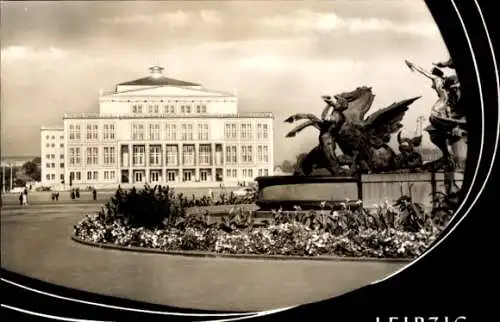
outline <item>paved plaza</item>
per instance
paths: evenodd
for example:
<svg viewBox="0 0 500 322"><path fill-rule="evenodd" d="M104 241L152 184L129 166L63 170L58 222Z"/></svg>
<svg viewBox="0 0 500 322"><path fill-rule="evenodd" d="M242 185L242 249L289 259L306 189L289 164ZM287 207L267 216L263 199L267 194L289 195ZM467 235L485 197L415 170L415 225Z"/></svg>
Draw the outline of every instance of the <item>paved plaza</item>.
<svg viewBox="0 0 500 322"><path fill-rule="evenodd" d="M400 268L405 263L389 262L291 260L289 261L222 258L201 258L130 252L91 247L74 242L70 238L73 227L85 214L93 213L101 207L100 203L65 202L57 204L39 204L35 202L25 207L8 203L1 211L1 262L3 268L51 283L97 293L153 303L189 308L250 311L267 309L311 302L334 296L365 285Z"/></svg>

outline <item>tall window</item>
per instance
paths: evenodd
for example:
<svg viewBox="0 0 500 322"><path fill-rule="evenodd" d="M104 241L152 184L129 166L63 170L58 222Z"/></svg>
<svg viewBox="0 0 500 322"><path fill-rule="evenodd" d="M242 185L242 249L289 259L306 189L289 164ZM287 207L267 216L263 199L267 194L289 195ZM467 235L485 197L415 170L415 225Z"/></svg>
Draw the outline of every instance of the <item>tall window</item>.
<svg viewBox="0 0 500 322"><path fill-rule="evenodd" d="M196 165L195 164L195 146L193 145L183 145L183 153L182 157L183 161L183 165L192 166Z"/></svg>
<svg viewBox="0 0 500 322"><path fill-rule="evenodd" d="M164 113L167 114L174 114L175 112L175 105L171 104L167 105L164 105Z"/></svg>
<svg viewBox="0 0 500 322"><path fill-rule="evenodd" d="M149 162L150 166L161 166L161 146L157 145L152 145L151 147L150 145L149 158Z"/></svg>
<svg viewBox="0 0 500 322"><path fill-rule="evenodd" d="M183 180L184 182L191 181L192 181L192 177L194 176L194 171L190 170L184 170L183 173Z"/></svg>
<svg viewBox="0 0 500 322"><path fill-rule="evenodd" d="M232 139L236 139L237 137L237 125L235 124L231 124L231 137Z"/></svg>
<svg viewBox="0 0 500 322"><path fill-rule="evenodd" d="M264 124L261 123L257 124L257 139L268 139L269 135L268 130L268 124Z"/></svg>
<svg viewBox="0 0 500 322"><path fill-rule="evenodd" d="M97 140L98 138L98 125L96 124L87 124L86 128L87 132L87 137L86 135L87 140Z"/></svg>
<svg viewBox="0 0 500 322"><path fill-rule="evenodd" d="M176 139L176 124L172 124L168 123L166 125L166 140L173 141L177 140Z"/></svg>
<svg viewBox="0 0 500 322"><path fill-rule="evenodd" d="M176 145L167 145L166 148L167 160L167 165L170 166L174 166L178 165L178 146Z"/></svg>
<svg viewBox="0 0 500 322"><path fill-rule="evenodd" d="M240 125L241 131L240 135L241 139L248 140L252 139L252 128L251 123L244 123Z"/></svg>
<svg viewBox="0 0 500 322"><path fill-rule="evenodd" d="M199 165L210 165L211 147L211 145L207 144L201 144L199 147Z"/></svg>
<svg viewBox="0 0 500 322"><path fill-rule="evenodd" d="M193 140L193 125L191 124L182 124L181 127L181 140L189 141Z"/></svg>
<svg viewBox="0 0 500 322"><path fill-rule="evenodd" d="M253 169L243 169L242 172L243 177L248 178L253 178Z"/></svg>
<svg viewBox="0 0 500 322"><path fill-rule="evenodd" d="M140 104L134 104L132 107L133 113L142 113L142 105Z"/></svg>
<svg viewBox="0 0 500 322"><path fill-rule="evenodd" d="M70 172L70 178L73 178L73 180L79 180L77 181L81 180L81 175L80 171L76 171L78 172Z"/></svg>
<svg viewBox="0 0 500 322"><path fill-rule="evenodd" d="M208 181L208 180L211 175L211 169L204 169L200 170L200 180L203 181Z"/></svg>
<svg viewBox="0 0 500 322"><path fill-rule="evenodd" d="M257 162L269 162L269 153L268 146L266 145L258 145L257 148Z"/></svg>
<svg viewBox="0 0 500 322"><path fill-rule="evenodd" d="M104 180L114 180L115 178L115 171L104 171Z"/></svg>
<svg viewBox="0 0 500 322"><path fill-rule="evenodd" d="M96 171L88 171L87 174L87 180L98 180L98 172Z"/></svg>
<svg viewBox="0 0 500 322"><path fill-rule="evenodd" d="M115 164L116 160L115 147L104 147L104 164L107 165L111 165Z"/></svg>
<svg viewBox="0 0 500 322"><path fill-rule="evenodd" d="M168 182L169 181L176 181L176 171L167 171Z"/></svg>
<svg viewBox="0 0 500 322"><path fill-rule="evenodd" d="M74 165L80 165L81 161L80 148L70 148L69 150L70 154L70 158L69 159L70 165L76 166Z"/></svg>
<svg viewBox="0 0 500 322"><path fill-rule="evenodd" d="M149 137L148 135L149 140L156 140L156 141L160 140L161 137L160 132L160 124L158 123L151 123L153 124L149 124L149 132L148 130Z"/></svg>
<svg viewBox="0 0 500 322"><path fill-rule="evenodd" d="M135 145L133 147L133 165L136 166L136 165L141 166L145 166L145 146L141 146Z"/></svg>
<svg viewBox="0 0 500 322"><path fill-rule="evenodd" d="M225 138L228 139L236 139L237 137L237 125L234 123L226 123L225 126Z"/></svg>
<svg viewBox="0 0 500 322"><path fill-rule="evenodd" d="M203 141L207 141L208 139L208 124L204 123L206 124L198 124L198 140Z"/></svg>
<svg viewBox="0 0 500 322"><path fill-rule="evenodd" d="M115 125L113 124L104 124L103 127L103 139L106 140L114 140L115 138Z"/></svg>
<svg viewBox="0 0 500 322"><path fill-rule="evenodd" d="M226 162L229 163L236 164L237 162L237 149L236 145L232 145L230 146L226 146Z"/></svg>
<svg viewBox="0 0 500 322"><path fill-rule="evenodd" d="M153 113L157 114L159 111L159 106L156 104L151 104L153 105L148 105L148 113Z"/></svg>
<svg viewBox="0 0 500 322"><path fill-rule="evenodd" d="M237 178L237 169L226 169L226 177L229 178Z"/></svg>
<svg viewBox="0 0 500 322"><path fill-rule="evenodd" d="M97 165L98 163L98 148L96 147L87 147L87 165Z"/></svg>
<svg viewBox="0 0 500 322"><path fill-rule="evenodd" d="M135 140L144 140L144 124L140 123L135 123L133 124L132 125L132 139Z"/></svg>
<svg viewBox="0 0 500 322"><path fill-rule="evenodd" d="M245 162L247 163L252 162L253 158L252 157L252 146L250 145L243 145L245 146L241 146L241 162Z"/></svg>
<svg viewBox="0 0 500 322"><path fill-rule="evenodd" d="M75 125L71 124L70 126L69 124L69 140L80 140L80 125Z"/></svg>

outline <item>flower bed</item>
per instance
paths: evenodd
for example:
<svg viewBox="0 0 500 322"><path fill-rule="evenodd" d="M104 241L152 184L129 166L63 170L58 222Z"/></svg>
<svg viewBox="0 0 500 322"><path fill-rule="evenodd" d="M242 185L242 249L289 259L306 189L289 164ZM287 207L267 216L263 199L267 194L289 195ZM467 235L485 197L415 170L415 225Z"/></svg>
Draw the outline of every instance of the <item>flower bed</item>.
<svg viewBox="0 0 500 322"><path fill-rule="evenodd" d="M324 255L354 257L396 258L414 258L423 252L436 237L436 233L432 231L406 232L392 228L380 231L371 229L367 229L359 233L351 230L339 235L312 229L298 222L270 225L266 227L255 227L250 230L227 232L214 227L203 229L189 227L183 230L174 228L154 229L137 228L129 227L119 220L105 225L99 215L89 215L75 227L74 234L78 238L96 243L112 244L127 247L131 246L160 249L166 251L193 250L213 252L225 254L293 255L298 256L311 256Z"/></svg>
<svg viewBox="0 0 500 322"><path fill-rule="evenodd" d="M274 211L271 219L258 226L254 223L253 212L240 206L234 206L220 222L212 222L207 214L186 214L185 201L181 198L177 197L168 189L156 189L139 192L133 191L125 194L118 192L100 213L87 216L74 227L74 236L85 241L128 247L141 247L158 249L166 251L199 251L223 254L241 254L315 256L321 255L351 257L396 258L413 258L421 254L436 238L443 229L442 221L423 212L420 206L411 202L407 197L401 197L393 207L387 201L370 212L362 208L354 210L347 208L340 211L329 210L326 202L323 210L313 211L303 211L297 207L296 211Z"/></svg>

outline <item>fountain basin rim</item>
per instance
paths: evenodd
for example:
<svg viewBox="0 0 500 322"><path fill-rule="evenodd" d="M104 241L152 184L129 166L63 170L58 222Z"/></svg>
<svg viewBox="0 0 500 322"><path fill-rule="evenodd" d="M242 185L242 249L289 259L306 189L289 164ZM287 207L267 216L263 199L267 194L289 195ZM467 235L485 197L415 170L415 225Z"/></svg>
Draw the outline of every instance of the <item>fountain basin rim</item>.
<svg viewBox="0 0 500 322"><path fill-rule="evenodd" d="M416 258L388 258L366 257L353 257L331 256L323 256L325 255L315 256L273 255L247 254L231 254L197 251L167 251L155 248L137 247L134 246L128 247L111 244L98 243L84 240L72 234L70 238L75 242L88 246L105 249L124 251L129 251L143 253L152 253L173 256L198 257L209 258L230 258L237 259L270 260L280 261L295 260L297 261L302 260L329 261L352 262L379 262L408 263L414 260Z"/></svg>

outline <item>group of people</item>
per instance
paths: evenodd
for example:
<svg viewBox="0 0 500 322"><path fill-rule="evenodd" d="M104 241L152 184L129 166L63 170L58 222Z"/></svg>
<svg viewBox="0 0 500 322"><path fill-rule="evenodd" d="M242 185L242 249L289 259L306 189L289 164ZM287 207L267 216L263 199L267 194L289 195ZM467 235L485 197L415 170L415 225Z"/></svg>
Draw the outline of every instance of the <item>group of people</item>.
<svg viewBox="0 0 500 322"><path fill-rule="evenodd" d="M28 190L26 187L22 193L20 193L19 199L20 205L24 206L27 205L28 205Z"/></svg>
<svg viewBox="0 0 500 322"><path fill-rule="evenodd" d="M54 201L58 201L59 197L59 192L53 192L51 195L51 200Z"/></svg>

